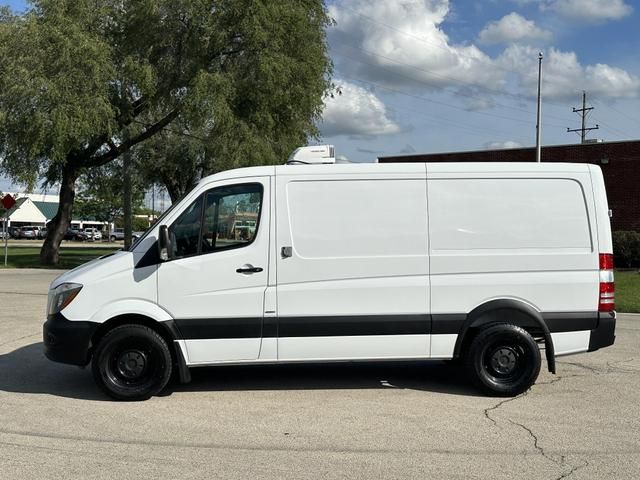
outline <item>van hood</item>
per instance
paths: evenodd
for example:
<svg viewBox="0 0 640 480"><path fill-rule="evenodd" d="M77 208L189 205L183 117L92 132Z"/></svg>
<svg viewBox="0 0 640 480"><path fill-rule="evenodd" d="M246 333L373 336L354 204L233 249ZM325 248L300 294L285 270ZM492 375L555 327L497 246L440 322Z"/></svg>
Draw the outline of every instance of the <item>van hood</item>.
<svg viewBox="0 0 640 480"><path fill-rule="evenodd" d="M127 270L133 269L135 265L133 252L121 250L100 257L79 266L65 273L54 279L50 286L50 289L55 288L61 284L69 282L83 284L91 283L94 279L103 279L108 276Z"/></svg>

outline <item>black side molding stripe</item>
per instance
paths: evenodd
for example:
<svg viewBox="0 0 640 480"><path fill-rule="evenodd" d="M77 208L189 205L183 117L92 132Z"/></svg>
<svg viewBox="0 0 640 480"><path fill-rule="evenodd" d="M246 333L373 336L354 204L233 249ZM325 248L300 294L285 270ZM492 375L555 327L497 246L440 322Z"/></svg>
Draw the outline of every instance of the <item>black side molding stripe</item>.
<svg viewBox="0 0 640 480"><path fill-rule="evenodd" d="M211 318L189 319L176 319L175 321L182 335L183 339L187 340L204 339L245 338L260 338L262 335L262 327L263 319L260 317L252 317L250 318Z"/></svg>
<svg viewBox="0 0 640 480"><path fill-rule="evenodd" d="M279 337L345 336L372 335L395 335L430 334L430 316L425 314L407 314L403 315L373 315L355 316L279 317Z"/></svg>
<svg viewBox="0 0 640 480"><path fill-rule="evenodd" d="M563 312L561 313L543 313L542 316L549 329L550 332L554 333L595 329L598 325L598 312L579 312L571 313Z"/></svg>
<svg viewBox="0 0 640 480"><path fill-rule="evenodd" d="M438 334L459 334L463 325L467 318L467 314L435 314L431 316L432 318L432 327L431 334L437 335Z"/></svg>
<svg viewBox="0 0 640 480"><path fill-rule="evenodd" d="M467 314L400 314L398 315L366 315L270 317L217 318L183 319L174 320L184 340L195 339L254 338L338 336L435 334L463 334L469 318ZM598 312L577 312L573 313L546 313L541 316L551 333L587 330L592 330L598 327Z"/></svg>

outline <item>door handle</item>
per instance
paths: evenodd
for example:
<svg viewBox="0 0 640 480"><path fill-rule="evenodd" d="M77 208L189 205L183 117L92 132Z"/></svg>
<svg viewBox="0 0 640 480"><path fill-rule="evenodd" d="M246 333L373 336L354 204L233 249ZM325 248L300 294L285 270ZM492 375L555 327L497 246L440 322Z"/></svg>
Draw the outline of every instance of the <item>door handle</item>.
<svg viewBox="0 0 640 480"><path fill-rule="evenodd" d="M254 273L258 273L263 271L263 267L255 267L249 264L246 264L241 267L237 269L236 270L237 273L246 274Z"/></svg>

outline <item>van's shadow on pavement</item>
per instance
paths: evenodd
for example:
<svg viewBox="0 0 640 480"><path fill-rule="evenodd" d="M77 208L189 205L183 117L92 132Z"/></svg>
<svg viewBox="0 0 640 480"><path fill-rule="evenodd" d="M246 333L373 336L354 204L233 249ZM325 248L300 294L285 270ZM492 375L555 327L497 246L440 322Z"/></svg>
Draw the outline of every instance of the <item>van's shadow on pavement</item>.
<svg viewBox="0 0 640 480"><path fill-rule="evenodd" d="M190 384L182 385L172 382L163 395L170 395L174 392L199 392L273 390L358 389L408 389L468 396L480 395L470 386L462 368L443 362L368 362L362 363L269 365L202 367L192 369L192 380ZM82 369L73 366L57 364L46 359L43 353L43 346L40 341L0 356L0 391L21 393L44 394L87 400L109 400L95 385L89 368Z"/></svg>

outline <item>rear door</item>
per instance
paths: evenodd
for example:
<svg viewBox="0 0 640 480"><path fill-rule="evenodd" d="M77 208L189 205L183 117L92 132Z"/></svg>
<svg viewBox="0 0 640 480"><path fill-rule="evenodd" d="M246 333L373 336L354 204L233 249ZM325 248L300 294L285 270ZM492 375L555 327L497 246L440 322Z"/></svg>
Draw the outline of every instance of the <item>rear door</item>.
<svg viewBox="0 0 640 480"><path fill-rule="evenodd" d="M175 258L160 265L158 273L158 303L172 315L185 341L189 364L256 359L259 355L261 345L264 295L267 285L268 265L270 193L270 177L253 177L242 181L218 182L195 199L169 227Z"/></svg>
<svg viewBox="0 0 640 480"><path fill-rule="evenodd" d="M417 358L429 356L429 278L425 166L420 164L401 167L383 165L369 166L295 166L279 167L276 175L277 259L278 358L282 360L302 360L381 358Z"/></svg>

